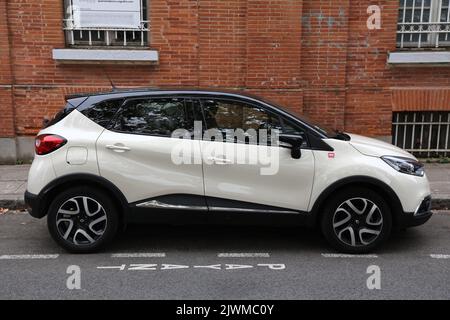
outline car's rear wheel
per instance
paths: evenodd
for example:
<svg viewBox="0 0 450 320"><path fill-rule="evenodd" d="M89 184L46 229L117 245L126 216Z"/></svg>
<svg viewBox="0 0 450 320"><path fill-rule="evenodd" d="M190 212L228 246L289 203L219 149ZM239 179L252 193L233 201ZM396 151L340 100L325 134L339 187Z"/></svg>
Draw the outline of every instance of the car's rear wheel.
<svg viewBox="0 0 450 320"><path fill-rule="evenodd" d="M83 253L94 252L99 250L112 240L117 232L119 219L117 211L114 207L110 198L104 193L91 187L76 187L65 191L56 196L49 208L47 220L50 233L53 238L57 243L70 252Z"/></svg>
<svg viewBox="0 0 450 320"><path fill-rule="evenodd" d="M366 253L378 248L389 237L392 227L392 220L390 208L386 201L378 194L370 189L362 188L349 188L338 193L327 201L323 214L321 224L322 231L325 237L333 247L342 252L357 254L358 253Z"/></svg>

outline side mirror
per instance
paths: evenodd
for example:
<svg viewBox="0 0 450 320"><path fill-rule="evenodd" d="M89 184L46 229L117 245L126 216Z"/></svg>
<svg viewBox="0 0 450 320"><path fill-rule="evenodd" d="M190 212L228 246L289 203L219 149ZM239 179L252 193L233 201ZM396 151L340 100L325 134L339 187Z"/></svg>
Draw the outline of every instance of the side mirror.
<svg viewBox="0 0 450 320"><path fill-rule="evenodd" d="M290 148L291 150L291 155L293 159L300 159L301 157L301 147L303 143L303 138L299 136L280 135L279 138L280 142L280 146L283 147Z"/></svg>

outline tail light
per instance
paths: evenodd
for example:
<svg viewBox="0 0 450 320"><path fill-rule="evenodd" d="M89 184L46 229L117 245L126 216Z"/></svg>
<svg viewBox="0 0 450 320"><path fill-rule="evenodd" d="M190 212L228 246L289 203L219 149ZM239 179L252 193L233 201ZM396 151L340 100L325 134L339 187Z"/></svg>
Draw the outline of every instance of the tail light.
<svg viewBox="0 0 450 320"><path fill-rule="evenodd" d="M35 151L37 155L45 155L50 153L58 149L67 143L66 139L60 136L51 134L44 134L36 137L35 142Z"/></svg>

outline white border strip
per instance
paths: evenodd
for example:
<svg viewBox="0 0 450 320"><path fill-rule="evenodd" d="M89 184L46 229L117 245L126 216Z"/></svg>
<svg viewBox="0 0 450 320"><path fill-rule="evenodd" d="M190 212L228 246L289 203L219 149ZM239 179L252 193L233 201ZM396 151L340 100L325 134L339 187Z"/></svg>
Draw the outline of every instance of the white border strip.
<svg viewBox="0 0 450 320"><path fill-rule="evenodd" d="M434 259L450 259L450 254L430 254L430 257Z"/></svg>
<svg viewBox="0 0 450 320"><path fill-rule="evenodd" d="M166 257L166 254L164 253L117 253L111 255L111 258L162 258Z"/></svg>
<svg viewBox="0 0 450 320"><path fill-rule="evenodd" d="M59 254L25 254L23 255L2 255L0 256L0 260L20 260L39 259L55 259L59 257Z"/></svg>
<svg viewBox="0 0 450 320"><path fill-rule="evenodd" d="M267 253L219 253L217 256L220 258L269 258L271 254Z"/></svg>
<svg viewBox="0 0 450 320"><path fill-rule="evenodd" d="M362 254L364 255L358 254L335 254L321 253L322 257L329 258L378 258L378 256L377 255L369 254Z"/></svg>

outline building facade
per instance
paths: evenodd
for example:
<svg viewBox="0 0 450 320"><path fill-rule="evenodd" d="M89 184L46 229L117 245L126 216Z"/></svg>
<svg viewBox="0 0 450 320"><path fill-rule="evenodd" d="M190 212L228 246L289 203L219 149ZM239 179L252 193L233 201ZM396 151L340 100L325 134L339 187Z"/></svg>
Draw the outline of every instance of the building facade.
<svg viewBox="0 0 450 320"><path fill-rule="evenodd" d="M28 160L33 154L33 137L42 125L43 118L52 116L64 105L67 94L111 90L111 81L118 87L191 87L236 89L251 92L276 101L292 110L341 130L377 137L392 142L421 156L448 156L450 152L450 19L449 0L133 0L127 1L111 0L106 8L104 2L96 0L0 0L0 163Z"/></svg>

